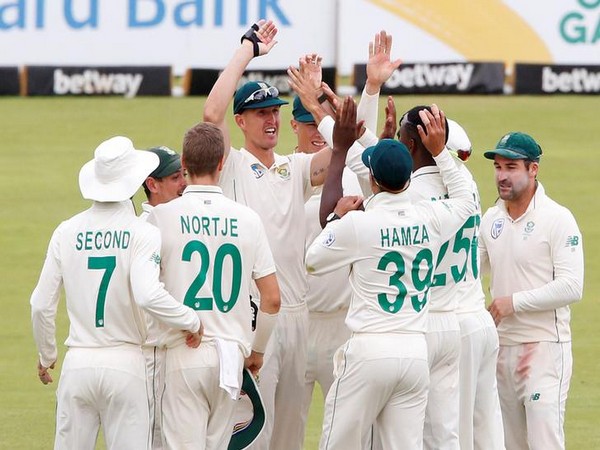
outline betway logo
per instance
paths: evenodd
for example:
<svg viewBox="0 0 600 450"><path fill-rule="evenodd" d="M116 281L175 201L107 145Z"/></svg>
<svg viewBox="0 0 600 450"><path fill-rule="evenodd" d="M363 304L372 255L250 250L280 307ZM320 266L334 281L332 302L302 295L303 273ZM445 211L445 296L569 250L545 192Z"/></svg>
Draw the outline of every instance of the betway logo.
<svg viewBox="0 0 600 450"><path fill-rule="evenodd" d="M573 92L583 92L585 93L600 92L600 72L589 72L584 68L575 68L568 72L561 72L557 73L553 71L551 67L544 67L542 73L542 88L543 92L552 93L559 91L564 93Z"/></svg>
<svg viewBox="0 0 600 450"><path fill-rule="evenodd" d="M70 75L65 73L59 68L54 71L54 93L58 95L73 94L121 94L128 98L135 97L143 80L143 74L112 73L103 74L96 70L84 70L83 73L79 73Z"/></svg>
<svg viewBox="0 0 600 450"><path fill-rule="evenodd" d="M463 64L433 65L425 64L416 64L412 67L406 67L395 70L390 78L384 85L391 89L399 87L407 88L437 86L449 86L456 85L458 90L466 90L469 86L474 69L474 64Z"/></svg>

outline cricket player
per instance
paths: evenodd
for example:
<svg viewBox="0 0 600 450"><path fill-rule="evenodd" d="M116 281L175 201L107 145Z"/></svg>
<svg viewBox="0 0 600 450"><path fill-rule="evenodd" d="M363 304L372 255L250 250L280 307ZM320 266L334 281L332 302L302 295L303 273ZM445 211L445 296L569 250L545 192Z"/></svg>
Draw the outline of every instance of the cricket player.
<svg viewBox="0 0 600 450"><path fill-rule="evenodd" d="M186 186L186 181L182 171L180 155L166 146L149 148L148 151L157 155L159 159L158 167L144 180L143 187L148 200L141 204L142 208L141 218L146 220L153 208L159 204L165 203L181 196ZM162 434L160 401L164 387L164 365L165 347L158 344L161 331L160 323L154 320L151 314L146 314L148 325L148 335L147 340L143 347L147 365L147 374L150 416L152 446L152 450L162 450Z"/></svg>
<svg viewBox="0 0 600 450"><path fill-rule="evenodd" d="M165 391L162 400L165 444L167 449L226 449L229 442L234 420L234 409L240 393L244 364L258 377L269 338L276 323L280 304L280 298L274 263L262 222L254 211L225 197L218 183L223 164L224 146L222 133L214 124L201 123L189 130L184 137L182 163L191 182L181 197L155 207L148 217L148 222L157 225L163 237L161 281L186 305L194 309L203 322L204 334L202 344L196 349L189 349L178 334L171 331L163 338L167 347ZM254 337L252 331L252 312L249 299L252 280L256 283L261 300Z"/></svg>
<svg viewBox="0 0 600 450"><path fill-rule="evenodd" d="M39 281L31 297L32 318L34 337L39 353L38 374L43 384L53 381L47 369L53 368L57 359L55 325L60 289L64 284L70 327L66 344L68 348L64 361L57 393L55 449L94 449L99 429L102 424L107 449L149 449L150 433L145 361L141 346L146 340L145 310L174 330L188 345L197 347L200 342L200 320L193 310L183 305L168 294L159 281L160 235L157 229L136 217L131 198L151 171L159 164L157 156L149 152L135 150L129 138L117 136L103 142L95 150L94 159L84 165L79 173L79 184L83 197L94 201L92 207L61 223L53 233Z"/></svg>
<svg viewBox="0 0 600 450"><path fill-rule="evenodd" d="M308 356L305 380L305 392L302 421L305 430L315 383L319 384L325 399L333 380L333 354L350 336L350 331L344 323L350 301L349 268L344 267L324 276L307 275L309 289L306 298L309 315ZM291 122L292 129L299 139L296 152L312 154L328 145L318 131L313 115L304 106L297 95L293 102L293 118ZM320 233L319 211L321 195L321 186L315 188L315 194L305 203L306 221L306 249ZM342 182L345 195L360 195L361 191L355 175L348 169L344 171Z"/></svg>
<svg viewBox="0 0 600 450"><path fill-rule="evenodd" d="M327 147L311 155L298 153L283 157L275 152L280 125L279 108L288 102L281 99L276 88L263 82L250 81L236 89L246 67L253 58L267 53L274 47L277 30L272 21L262 21L244 35L241 44L213 87L204 105L204 120L217 125L223 132L225 143L224 167L220 179L220 184L226 196L253 209L262 219L275 261L281 292L281 310L276 328L264 357L264 365L260 377L260 389L265 405L267 420L263 434L252 448L300 450L302 443L302 404L307 353L308 311L304 300L307 290L304 262L305 219L304 204L313 194L312 187L323 183L331 156L331 150ZM233 112L236 123L244 135L244 148L237 150L230 147L230 134L227 127L226 112L233 96Z"/></svg>
<svg viewBox="0 0 600 450"><path fill-rule="evenodd" d="M492 300L489 310L497 326L500 345L497 370L498 387L504 425L506 449L565 449L563 426L567 396L572 372L570 313L569 305L581 299L584 279L584 260L581 233L571 212L548 197L537 178L542 150L539 144L529 135L521 132L512 132L504 135L498 142L495 149L485 152L483 156L494 161L495 179L499 196L497 203L484 214L481 225L480 244L482 268L490 271L490 289Z"/></svg>
<svg viewBox="0 0 600 450"><path fill-rule="evenodd" d="M436 107L432 112L422 111L424 127L418 126L419 133L434 157L449 191L449 199L433 202L412 203L406 191L410 183L412 159L405 145L392 139L384 139L363 152L363 161L370 171L373 196L366 200L364 211L352 211L338 220L332 219L309 248L306 259L307 269L317 275L351 264L352 300L346 322L353 335L336 354L334 359L336 379L327 396L320 449L360 449L365 436L376 422L383 448L422 448L423 428L429 381L425 335L427 306L435 265L434 257L443 243L452 236L476 208L469 189L469 184L445 149L445 117ZM341 176L345 153L357 138L355 105L349 97L336 117L334 133L334 156L330 170L330 177ZM342 199L334 211L339 215L344 213L338 209L346 199ZM329 177L325 189L329 187Z"/></svg>
<svg viewBox="0 0 600 450"><path fill-rule="evenodd" d="M167 202L182 195L183 191L186 186L186 181L182 171L180 157L175 151L165 146L149 148L148 151L156 154L159 158L159 166L144 180L143 187L148 201L141 203L142 209L141 218L146 218L154 206Z"/></svg>
<svg viewBox="0 0 600 450"><path fill-rule="evenodd" d="M504 449L504 440L495 375L498 347L498 337L491 317L485 308L485 298L479 276L479 263L477 245L479 226L481 219L480 199L476 183L464 163L471 151L471 145L465 132L456 122L448 120L448 141L445 146L456 155L455 163L469 180L471 193L478 209L465 222L453 237L442 246L436 260L436 268L430 294L427 340L430 370L430 387L425 426L424 449ZM409 193L413 201L438 201L448 197L439 169L421 142L416 126L423 124L418 112L426 106L417 106L405 113L400 121L399 139L409 147L414 163L414 169Z"/></svg>

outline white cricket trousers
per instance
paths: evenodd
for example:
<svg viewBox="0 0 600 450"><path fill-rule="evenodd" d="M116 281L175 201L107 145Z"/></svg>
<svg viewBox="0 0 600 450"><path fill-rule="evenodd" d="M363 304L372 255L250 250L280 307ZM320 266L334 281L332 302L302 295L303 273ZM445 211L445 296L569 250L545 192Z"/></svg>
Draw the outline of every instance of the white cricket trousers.
<svg viewBox="0 0 600 450"><path fill-rule="evenodd" d="M163 442L162 431L162 414L161 399L164 391L165 375L164 371L166 351L164 347L149 345L144 345L142 348L146 361L147 386L148 393L150 417L151 437L151 450L163 450L162 440Z"/></svg>
<svg viewBox="0 0 600 450"><path fill-rule="evenodd" d="M118 347L98 348L70 348L66 353L57 392L57 400L55 450L94 450L100 425L102 425L106 447L110 450L148 450L150 443L149 410L148 406L145 359L140 346L123 345Z"/></svg>
<svg viewBox="0 0 600 450"><path fill-rule="evenodd" d="M333 357L338 348L344 344L350 337L351 333L345 323L347 308L332 312L309 312L308 353L302 414L303 437L305 433L307 420L312 400L315 383L319 384L323 394L323 398L326 398L328 391L334 380L333 371Z"/></svg>
<svg viewBox="0 0 600 450"><path fill-rule="evenodd" d="M423 439L423 445L426 450L459 450L459 369L461 340L460 339L460 328L456 314L452 312L445 312L429 311L426 338L427 342L430 380L430 387L428 396Z"/></svg>
<svg viewBox="0 0 600 450"><path fill-rule="evenodd" d="M479 311L461 313L457 314L461 333L461 346L459 376L460 380L460 450L505 450L504 435L496 378L496 369L499 345L498 336L494 322L489 312L482 307Z"/></svg>
<svg viewBox="0 0 600 450"><path fill-rule="evenodd" d="M165 388L162 400L162 425L164 440L163 444L166 449L175 450L226 450L231 437L234 423L234 412L236 403L225 390L219 387L220 377L220 361L215 341L203 341L198 348L192 349L183 344L167 349L165 367ZM243 359L242 352L238 356ZM240 384L242 375L240 371Z"/></svg>
<svg viewBox="0 0 600 450"><path fill-rule="evenodd" d="M563 429L567 396L572 372L571 342L556 343L552 342L539 342L508 346L500 345L497 371L498 387L504 425L506 448L512 450L559 450L565 448L564 429ZM528 361L525 365L522 361Z"/></svg>
<svg viewBox="0 0 600 450"><path fill-rule="evenodd" d="M303 439L302 412L302 404L304 393L304 380L306 368L308 328L308 311L305 303L295 306L281 306L276 326L270 338L264 357L264 364L259 373L260 377L259 388L265 408L266 418L265 427L257 439L249 448L253 450L301 450Z"/></svg>
<svg viewBox="0 0 600 450"><path fill-rule="evenodd" d="M372 425L376 423L383 450L402 449L421 449L423 442L423 429L429 381L427 358L427 344L423 334L374 334L366 333L353 335L336 353L334 358L335 380L328 393L325 404L323 431L320 442L320 450L361 450L366 437L371 431Z"/></svg>

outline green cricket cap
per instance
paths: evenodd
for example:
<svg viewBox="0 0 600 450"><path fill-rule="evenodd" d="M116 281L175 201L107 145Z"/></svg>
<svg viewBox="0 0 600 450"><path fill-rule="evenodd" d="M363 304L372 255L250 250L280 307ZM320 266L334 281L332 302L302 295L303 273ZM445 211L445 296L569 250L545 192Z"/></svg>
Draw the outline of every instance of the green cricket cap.
<svg viewBox="0 0 600 450"><path fill-rule="evenodd" d="M497 154L498 155L510 159L521 159L535 161L539 161L542 154L542 150L540 146L530 135L520 132L511 132L504 135L498 142L495 149L484 152L484 157L493 160Z"/></svg>

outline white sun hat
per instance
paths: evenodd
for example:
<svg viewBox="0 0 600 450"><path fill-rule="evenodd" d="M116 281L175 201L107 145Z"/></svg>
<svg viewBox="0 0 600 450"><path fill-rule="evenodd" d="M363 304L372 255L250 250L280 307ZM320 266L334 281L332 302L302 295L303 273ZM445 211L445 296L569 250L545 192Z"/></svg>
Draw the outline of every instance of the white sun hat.
<svg viewBox="0 0 600 450"><path fill-rule="evenodd" d="M447 118L448 128L448 139L445 147L453 154L462 161L466 161L469 157L472 151L472 144L466 132L462 126L455 121Z"/></svg>
<svg viewBox="0 0 600 450"><path fill-rule="evenodd" d="M100 202L116 202L129 199L134 195L148 176L159 164L159 157L152 152L135 149L132 142L128 137L116 136L102 142L96 149L94 153L94 159L86 163L81 169L79 175L79 185L83 198Z"/></svg>

